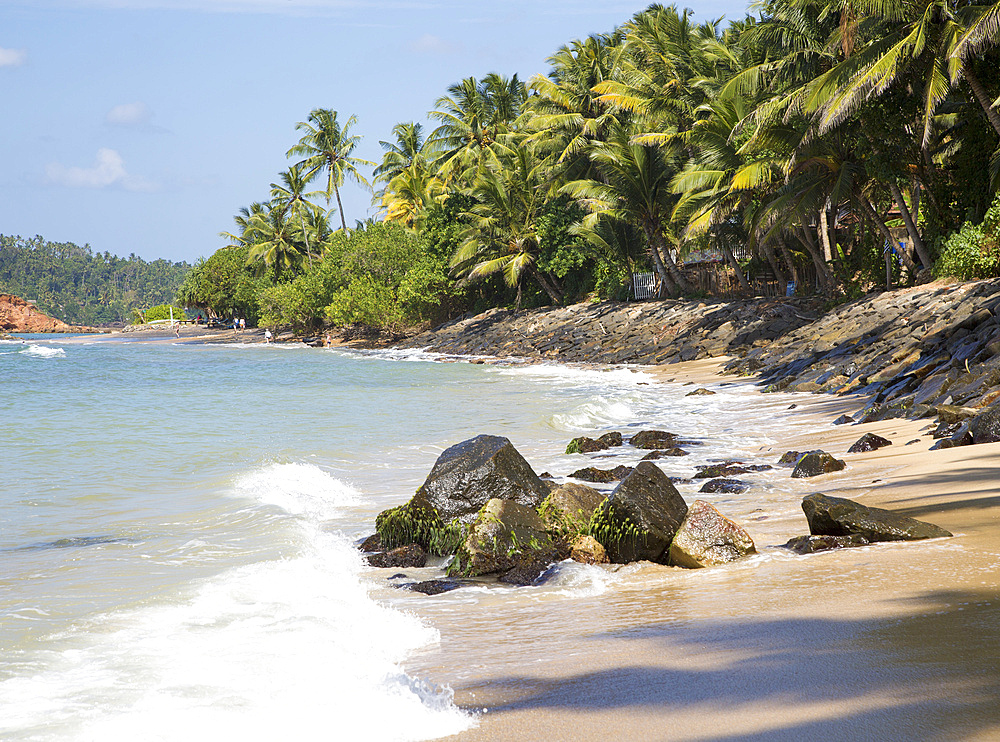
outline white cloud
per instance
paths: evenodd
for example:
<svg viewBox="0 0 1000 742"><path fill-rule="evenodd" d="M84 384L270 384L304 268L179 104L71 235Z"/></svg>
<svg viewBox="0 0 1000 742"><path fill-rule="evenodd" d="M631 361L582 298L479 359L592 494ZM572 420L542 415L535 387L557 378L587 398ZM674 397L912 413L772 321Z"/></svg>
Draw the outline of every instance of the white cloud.
<svg viewBox="0 0 1000 742"><path fill-rule="evenodd" d="M27 59L27 50L8 49L0 47L0 67L15 67L23 65Z"/></svg>
<svg viewBox="0 0 1000 742"><path fill-rule="evenodd" d="M51 184L74 188L100 189L115 186L131 191L155 191L157 185L140 177L131 175L126 171L122 157L117 151L107 148L100 148L97 153L94 164L91 168L68 167L58 163L51 163L46 166L46 180Z"/></svg>
<svg viewBox="0 0 1000 742"><path fill-rule="evenodd" d="M454 54L462 51L462 46L448 41L438 36L430 34L425 34L407 46L411 51L424 54Z"/></svg>
<svg viewBox="0 0 1000 742"><path fill-rule="evenodd" d="M148 123L152 117L152 112L145 103L140 102L115 105L107 114L105 120L107 124L119 126L141 126Z"/></svg>

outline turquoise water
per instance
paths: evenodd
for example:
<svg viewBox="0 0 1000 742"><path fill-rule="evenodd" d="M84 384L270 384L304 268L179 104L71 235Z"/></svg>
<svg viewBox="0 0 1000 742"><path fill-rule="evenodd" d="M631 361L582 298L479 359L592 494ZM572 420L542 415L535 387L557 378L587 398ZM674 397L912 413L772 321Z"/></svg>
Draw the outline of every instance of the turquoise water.
<svg viewBox="0 0 1000 742"><path fill-rule="evenodd" d="M657 425L704 441L681 468L731 456L753 458L772 443L784 400L751 394L744 383L718 387L715 397L684 397L689 388L660 383L641 370L443 363L423 354L353 354L288 345L222 346L78 339L29 338L0 344L0 407L5 433L0 491L0 738L6 740L229 739L429 739L462 730L477 722L454 707L447 687L430 687L402 669L411 653L435 647L439 629L415 617L406 601L433 600L407 593L386 597L385 575L364 566L352 544L369 533L378 511L405 501L448 445L484 432L507 436L537 470L563 475L590 462L562 454L570 436ZM716 497L739 517L761 502ZM579 566L580 585L607 582L599 568ZM456 601L458 614L478 598Z"/></svg>

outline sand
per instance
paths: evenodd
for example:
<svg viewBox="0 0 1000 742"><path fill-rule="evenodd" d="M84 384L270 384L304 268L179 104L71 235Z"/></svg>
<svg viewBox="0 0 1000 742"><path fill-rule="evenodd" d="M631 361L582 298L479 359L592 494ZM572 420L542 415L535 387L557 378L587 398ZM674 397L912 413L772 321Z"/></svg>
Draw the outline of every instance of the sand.
<svg viewBox="0 0 1000 742"><path fill-rule="evenodd" d="M708 570L687 571L647 564L622 567L621 580L602 594L557 602L499 597L482 601L461 625L447 618L446 608L425 608L418 612L442 631L440 646L416 658L406 669L434 682L451 684L457 705L477 715L477 727L450 739L471 742L481 740L832 740L1000 740L1000 443L929 452L928 421L893 420L863 425L832 426L832 419L863 407L862 398L797 394L797 408L788 411L789 421L811 420L822 432L802 437L802 426L789 425L789 437L773 447L775 458L788 449L822 448L849 462L847 471L799 481L799 494L821 492L899 511L948 528L955 538L900 544L887 544L801 556L776 548L785 536L809 532L798 505L766 521L745 523L767 557ZM682 383L717 385L719 359L659 368L658 375ZM893 445L868 454L845 454L848 447L869 430L890 439Z"/></svg>

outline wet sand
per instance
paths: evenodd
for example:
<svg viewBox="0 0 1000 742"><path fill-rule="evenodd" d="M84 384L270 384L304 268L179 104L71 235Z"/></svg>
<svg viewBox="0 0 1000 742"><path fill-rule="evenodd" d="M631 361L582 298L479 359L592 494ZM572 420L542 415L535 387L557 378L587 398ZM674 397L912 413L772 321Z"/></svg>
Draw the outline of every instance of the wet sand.
<svg viewBox="0 0 1000 742"><path fill-rule="evenodd" d="M621 567L618 581L602 594L569 599L524 598L505 591L464 610L460 625L445 603L425 605L416 612L441 630L441 646L414 659L406 668L431 682L451 685L457 705L478 715L477 726L451 740L787 740L977 740L1000 739L1000 443L930 452L929 420L832 426L833 418L862 408L864 399L796 394L797 409L788 411L789 421L810 421L818 431L803 435L804 426L789 425L789 437L760 455L777 459L785 450L822 448L849 462L846 472L793 481L788 512L738 517L755 538L763 556L720 568L690 571L648 564ZM789 537L809 532L797 503L810 492L821 492L903 512L948 528L956 537L922 542L887 544L801 556L776 548ZM722 365L716 360L660 368L661 378L709 386L728 380L713 373ZM868 454L845 454L848 447L869 430L890 439L894 445Z"/></svg>

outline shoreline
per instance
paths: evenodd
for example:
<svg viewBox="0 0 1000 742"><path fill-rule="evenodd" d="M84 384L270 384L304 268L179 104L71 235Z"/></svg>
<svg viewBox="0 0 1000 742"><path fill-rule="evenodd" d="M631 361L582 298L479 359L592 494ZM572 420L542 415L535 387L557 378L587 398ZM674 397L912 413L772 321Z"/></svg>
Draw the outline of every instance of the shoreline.
<svg viewBox="0 0 1000 742"><path fill-rule="evenodd" d="M476 727L445 739L456 742L521 739L604 741L612 728L617 738L687 740L788 739L804 733L823 738L897 740L995 738L1000 729L1000 673L993 663L992 640L1000 621L1000 443L932 451L927 420L891 419L852 425L832 425L836 417L863 407L864 397L802 394L788 420L807 423L761 454L772 462L787 450L821 448L848 462L848 470L799 481L801 494L818 492L900 512L952 530L954 537L923 542L880 544L801 556L775 549L780 543L757 542L766 557L716 568L688 571L648 564L620 568L629 575L599 597L569 598L558 606L565 627L548 629L527 648L502 635L527 622L546 624L545 607L482 606L467 628L452 625L442 607L415 611L442 632L440 647L408 662L407 670L438 683L450 683L457 706L477 716ZM712 386L726 383L721 360L712 359L652 369L663 382ZM868 431L890 438L892 445L869 453L847 454L846 449ZM795 534L809 533L800 510ZM724 597L726 587L737 592L739 606ZM511 656L533 658L529 663L512 663ZM741 522L754 536L754 522Z"/></svg>

